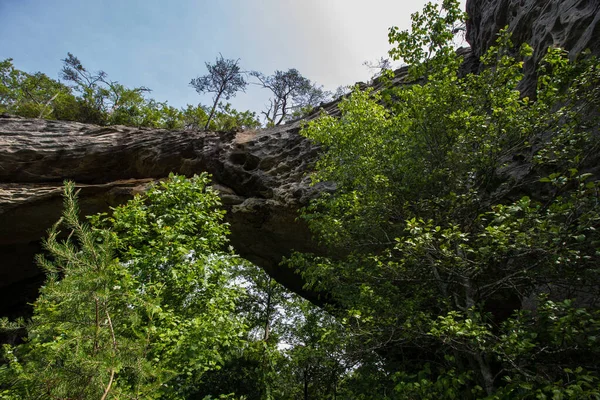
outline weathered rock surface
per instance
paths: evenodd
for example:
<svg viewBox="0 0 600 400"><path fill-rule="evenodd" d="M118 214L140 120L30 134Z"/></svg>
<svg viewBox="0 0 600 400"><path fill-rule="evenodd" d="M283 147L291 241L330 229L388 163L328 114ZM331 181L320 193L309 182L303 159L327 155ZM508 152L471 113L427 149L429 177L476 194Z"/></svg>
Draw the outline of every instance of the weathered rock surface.
<svg viewBox="0 0 600 400"><path fill-rule="evenodd" d="M298 135L299 121L277 128L257 131L221 134L129 128L120 126L104 127L75 123L0 116L0 315L22 315L24 305L34 299L43 278L33 262L33 255L40 250L40 240L62 211L61 186L64 179L73 179L81 190L82 213L94 213L122 203L151 182L165 177L171 172L189 175L206 171L212 174L228 211L227 219L232 229L232 243L240 254L259 265L290 289L316 301L316 294L304 290L300 277L290 270L278 265L281 258L294 251L318 251L303 223L297 220L297 210L319 191L332 189L325 185L310 188L306 175L317 157L318 149ZM514 33L513 42L529 42L537 51L526 66L526 87L535 86L535 66L549 44L565 47L574 56L586 47L600 55L599 0L467 0L467 9L470 17L467 27L467 37L474 54L463 51L466 61L465 72L477 69L477 58L493 44L498 31L507 24ZM336 102L323 105L328 113L337 115ZM406 70L398 70L396 83L403 83Z"/></svg>
<svg viewBox="0 0 600 400"><path fill-rule="evenodd" d="M526 42L534 48L534 55L524 64L526 78L523 82L523 89L530 94L535 89L536 79L535 69L550 46L567 49L572 59L588 48L595 55L600 54L600 1L596 0L466 0L466 10L469 16L466 37L471 46L474 56L478 58L486 52L496 41L498 32L507 25L512 33L512 40L517 45Z"/></svg>
<svg viewBox="0 0 600 400"><path fill-rule="evenodd" d="M278 266L282 256L287 255L293 250L315 249L305 226L297 220L297 208L322 188L312 188L304 175L316 157L317 149L299 135L297 125L259 131L222 134L141 129L118 126L102 127L71 122L53 121L3 116L0 120L0 258L0 314L20 313L24 300L31 301L41 280L40 273L32 261L34 254L40 250L39 240L60 215L62 205L61 194L63 179L74 180L80 189L82 214L92 214L122 203L154 180L164 178L171 172L188 175L205 171L211 173L228 210L227 219L232 228L232 243L241 255L258 264L291 289L311 298L311 293L303 292L301 281L293 272Z"/></svg>

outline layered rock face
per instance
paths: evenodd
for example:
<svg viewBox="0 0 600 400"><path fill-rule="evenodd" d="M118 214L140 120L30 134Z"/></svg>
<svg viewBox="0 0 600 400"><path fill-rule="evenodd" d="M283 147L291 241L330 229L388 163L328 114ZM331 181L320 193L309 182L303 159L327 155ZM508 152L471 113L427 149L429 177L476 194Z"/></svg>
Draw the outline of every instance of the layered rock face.
<svg viewBox="0 0 600 400"><path fill-rule="evenodd" d="M62 180L74 180L80 189L82 214L92 214L122 203L153 181L164 178L171 172L188 175L206 171L213 175L216 188L220 190L232 232L231 240L238 253L260 266L288 288L316 302L320 301L316 294L304 290L301 278L289 269L278 265L281 259L293 251L319 251L304 224L297 220L297 209L322 190L333 190L332 185L310 186L307 175L318 154L318 149L298 134L300 122L276 128L257 131L219 134L198 132L139 129L118 126L104 127L68 122L41 120L2 116L0 120L0 316L23 314L27 302L33 301L43 277L33 261L34 254L40 251L40 241L46 231L59 217L62 206ZM529 42L537 51L527 65L526 87L535 86L535 67L549 44L565 47L574 55L587 48L600 55L599 4L598 0L467 0L469 17L467 37L476 59L494 43L497 31L507 24L514 33L514 43ZM330 114L337 115L336 102L324 106ZM402 84L404 71L398 71L396 82Z"/></svg>
<svg viewBox="0 0 600 400"><path fill-rule="evenodd" d="M212 174L227 211L227 218L232 230L231 240L238 253L259 265L291 289L310 298L314 295L303 290L301 281L293 272L278 266L281 258L295 250L303 251L316 249L306 228L297 218L297 208L325 186L311 187L305 173L316 159L317 149L298 134L298 124L266 130L225 134L140 129L118 126L102 127L77 123L2 116L0 120L0 277L0 315L20 314L25 303L32 301L43 278L33 262L33 255L40 250L40 240L51 225L59 218L62 207L62 182L66 179L75 181L79 189L82 214L92 214L122 203L147 187L152 181L166 177L171 172L190 176L205 171Z"/></svg>

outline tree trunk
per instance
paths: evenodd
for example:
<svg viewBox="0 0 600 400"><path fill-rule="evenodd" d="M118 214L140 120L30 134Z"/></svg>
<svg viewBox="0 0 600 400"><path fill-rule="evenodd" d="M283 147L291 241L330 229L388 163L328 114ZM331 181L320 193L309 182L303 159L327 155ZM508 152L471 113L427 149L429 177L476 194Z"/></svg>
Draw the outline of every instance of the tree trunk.
<svg viewBox="0 0 600 400"><path fill-rule="evenodd" d="M267 342L269 338L270 326L271 303L272 297L272 288L271 286L272 282L272 278L269 276L267 284L268 285L267 296L267 300L265 314L265 320L263 340L265 342Z"/></svg>
<svg viewBox="0 0 600 400"><path fill-rule="evenodd" d="M208 130L209 124L213 117L222 92L219 92L216 97L209 115L206 123L204 129L206 131Z"/></svg>
<svg viewBox="0 0 600 400"><path fill-rule="evenodd" d="M308 392L309 386L309 373L308 368L306 368L303 370L304 382L304 400L308 400L309 398L309 390Z"/></svg>

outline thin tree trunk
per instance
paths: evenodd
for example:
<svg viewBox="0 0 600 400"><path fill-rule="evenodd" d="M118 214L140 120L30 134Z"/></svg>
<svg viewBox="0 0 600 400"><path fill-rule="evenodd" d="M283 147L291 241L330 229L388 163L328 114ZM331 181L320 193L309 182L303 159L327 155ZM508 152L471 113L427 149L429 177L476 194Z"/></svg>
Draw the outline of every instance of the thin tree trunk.
<svg viewBox="0 0 600 400"><path fill-rule="evenodd" d="M112 339L113 350L116 356L117 347L117 343L112 322L112 321L105 304L104 306L105 310L105 315L106 315ZM110 371L111 373L109 381L101 398L101 400L105 400L110 392L114 380L115 370L114 366Z"/></svg>
<svg viewBox="0 0 600 400"><path fill-rule="evenodd" d="M304 400L308 400L309 398L308 393L309 381L309 377L308 368L307 368L305 369L304 370Z"/></svg>
<svg viewBox="0 0 600 400"><path fill-rule="evenodd" d="M267 297L266 312L265 321L264 332L263 341L266 341L265 342L269 339L270 327L271 301L272 301L272 290L271 286L272 282L272 278L270 276L268 279L268 288Z"/></svg>
<svg viewBox="0 0 600 400"><path fill-rule="evenodd" d="M279 120L275 125L277 126L281 124L284 119L287 115L287 109L286 111L287 105L287 100L284 98L282 101L282 114Z"/></svg>
<svg viewBox="0 0 600 400"><path fill-rule="evenodd" d="M56 98L60 93L61 92L57 92L50 100L48 100L44 106L42 110L41 110L39 115L38 118L43 118L43 116L46 110L52 101L54 101Z"/></svg>
<svg viewBox="0 0 600 400"><path fill-rule="evenodd" d="M213 117L219 100L222 93L221 91L216 97L216 98L214 102L210 113L204 128L204 130L208 130L209 124Z"/></svg>
<svg viewBox="0 0 600 400"><path fill-rule="evenodd" d="M478 353L475 355L475 359L479 367L480 372L483 380L485 390L487 394L491 396L494 391L494 378L491 372L489 364L484 358L486 354Z"/></svg>

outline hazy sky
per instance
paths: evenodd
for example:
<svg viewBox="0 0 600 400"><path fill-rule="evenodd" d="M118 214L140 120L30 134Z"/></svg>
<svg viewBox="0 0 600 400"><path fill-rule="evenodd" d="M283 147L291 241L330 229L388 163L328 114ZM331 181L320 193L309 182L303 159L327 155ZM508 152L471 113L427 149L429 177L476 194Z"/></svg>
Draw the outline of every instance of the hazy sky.
<svg viewBox="0 0 600 400"><path fill-rule="evenodd" d="M387 30L392 24L405 29L410 26L410 14L421 9L425 0L133 0L0 0L0 60L11 57L17 68L30 72L41 71L56 79L68 51L77 56L86 68L93 71L104 70L110 78L130 87L145 86L152 89L151 97L178 107L210 101L210 96L200 97L189 85L190 79L206 73L204 61L213 62L220 52L226 58L239 58L243 70L257 70L270 75L277 69L297 68L303 75L333 91L338 86L368 80L372 74L362 63L387 55ZM254 86L230 101L237 109L263 110L269 93Z"/></svg>

